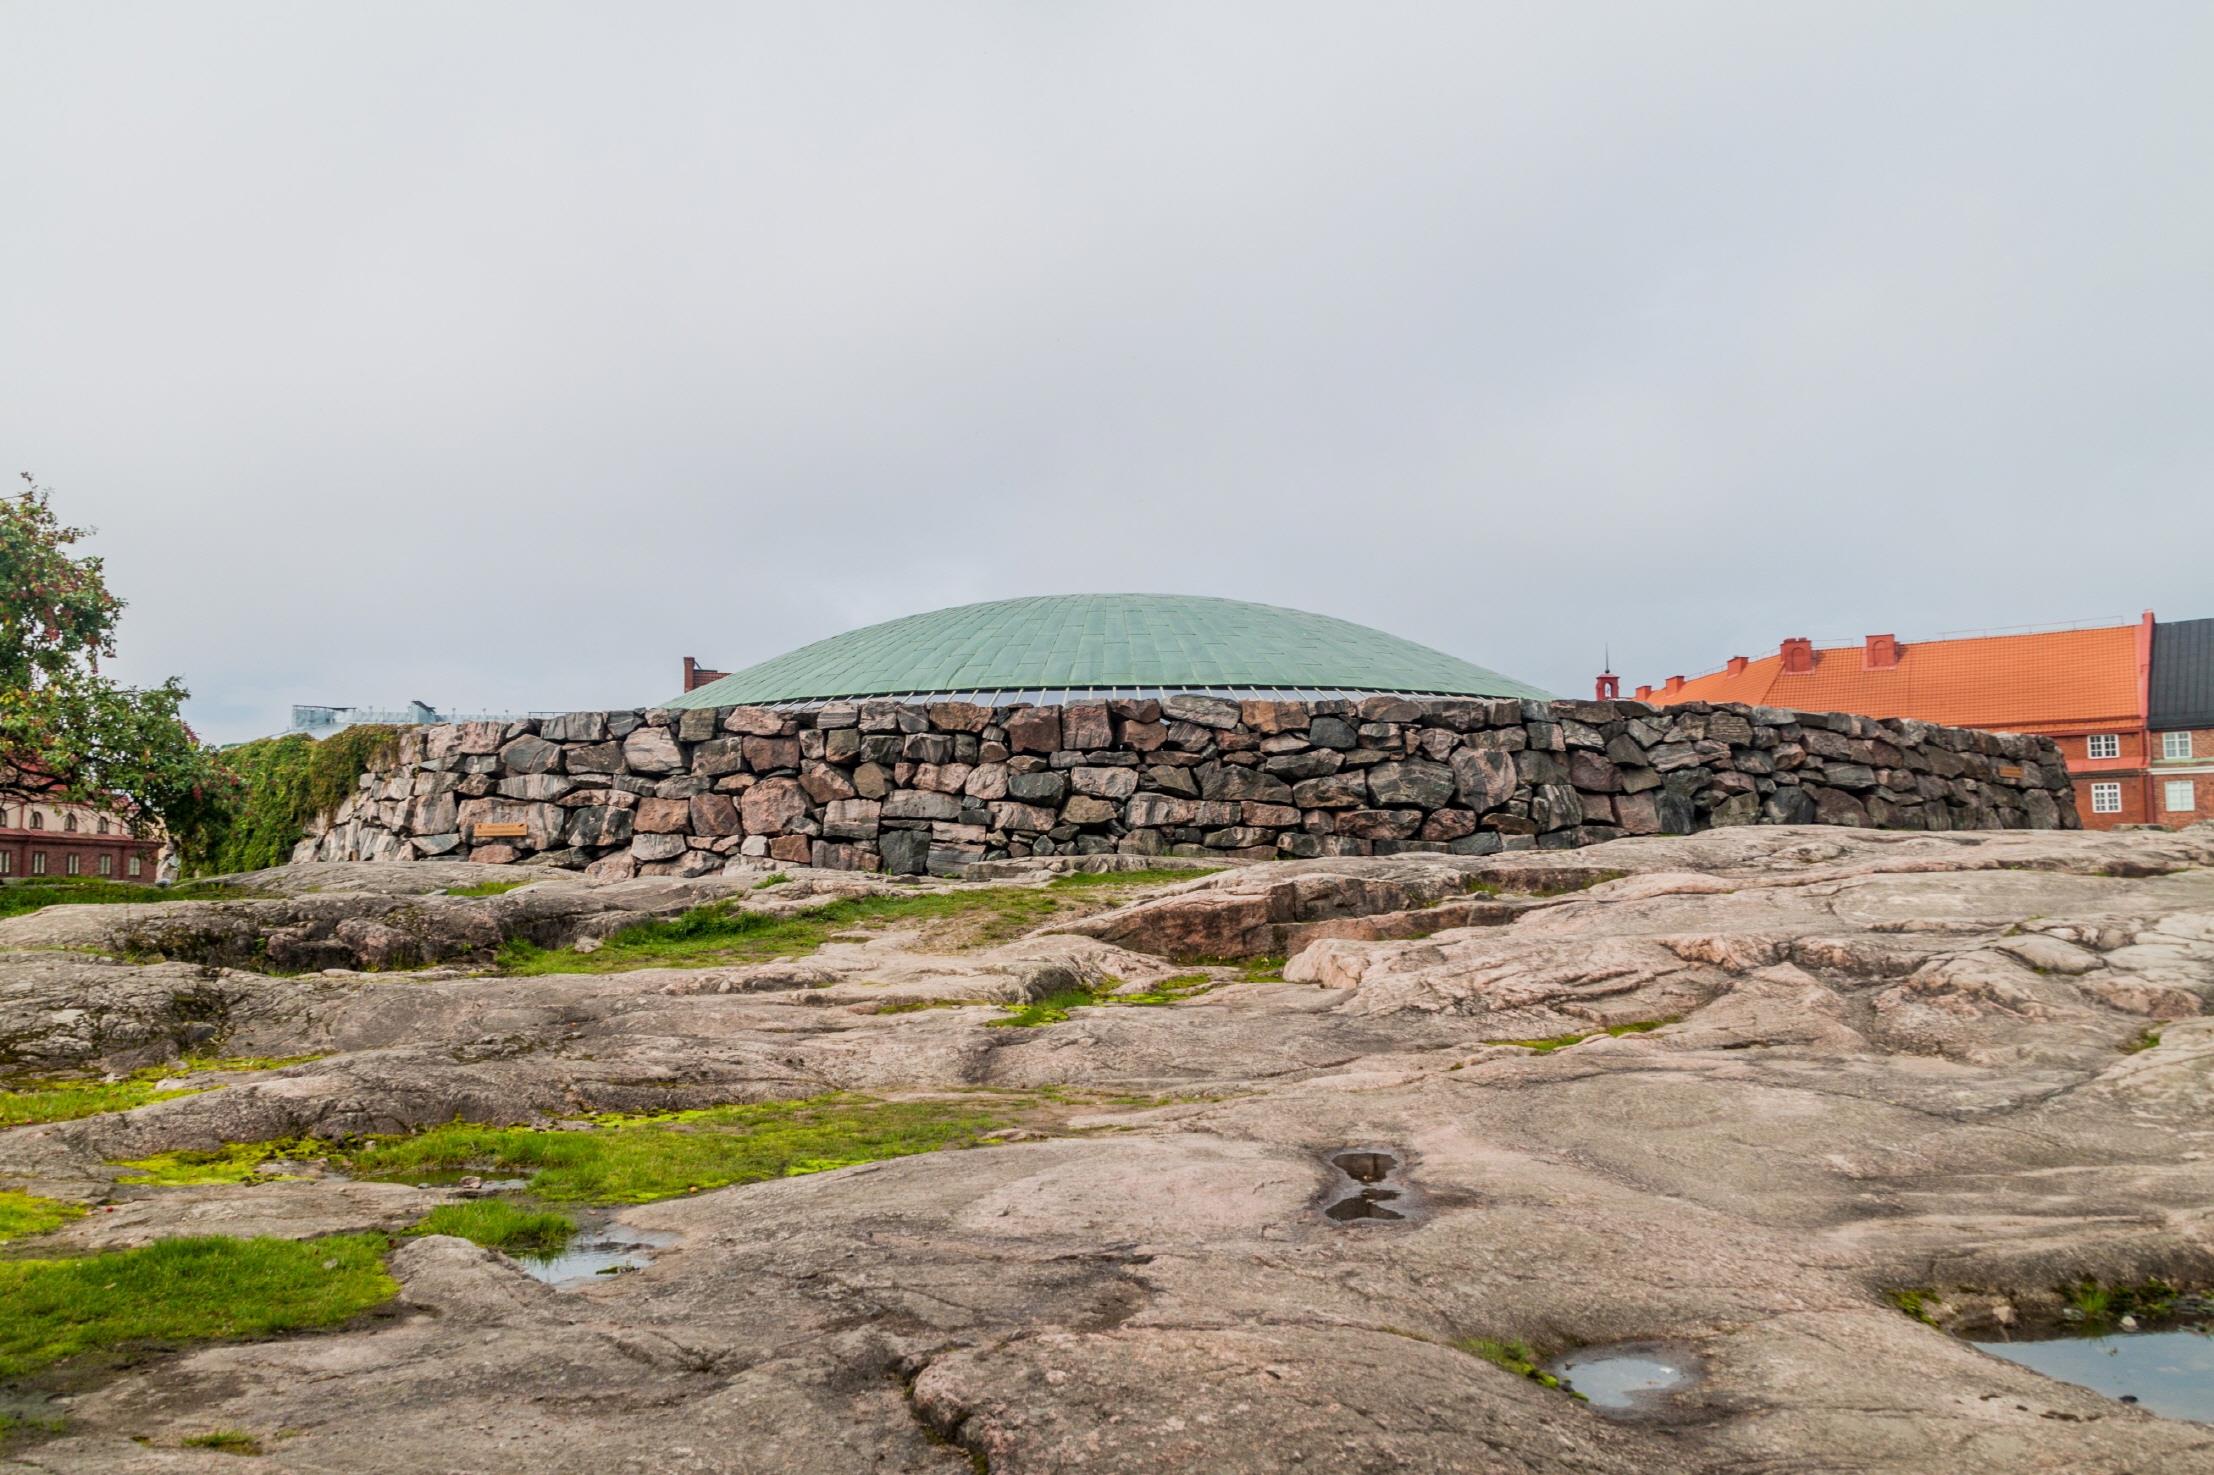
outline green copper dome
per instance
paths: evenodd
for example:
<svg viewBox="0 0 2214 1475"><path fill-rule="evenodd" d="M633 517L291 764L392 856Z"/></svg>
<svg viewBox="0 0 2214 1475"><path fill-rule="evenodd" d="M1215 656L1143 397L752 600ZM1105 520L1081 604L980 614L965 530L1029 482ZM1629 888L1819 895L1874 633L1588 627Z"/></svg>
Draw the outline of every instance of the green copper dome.
<svg viewBox="0 0 2214 1475"><path fill-rule="evenodd" d="M1285 608L1210 597L1104 594L1041 596L967 605L897 619L824 639L708 684L664 704L678 708L766 704L867 696L919 696L1052 702L1080 695L1193 693L1402 693L1461 696L1548 697L1538 688L1398 637L1336 618Z"/></svg>

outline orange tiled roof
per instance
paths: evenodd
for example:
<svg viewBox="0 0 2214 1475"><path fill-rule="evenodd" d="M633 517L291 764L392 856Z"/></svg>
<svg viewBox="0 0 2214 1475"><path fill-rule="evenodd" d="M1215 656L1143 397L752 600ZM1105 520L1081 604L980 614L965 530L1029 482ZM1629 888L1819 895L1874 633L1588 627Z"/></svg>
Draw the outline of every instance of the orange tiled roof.
<svg viewBox="0 0 2214 1475"><path fill-rule="evenodd" d="M1737 674L1723 670L1690 680L1675 693L1656 688L1648 699L1661 706L1696 700L1745 703L1811 711L1843 711L1878 717L1909 717L1952 725L2031 733L2139 723L2136 625L2092 629L1899 643L1896 666L1869 670L1862 645L1814 650L1811 672L1784 673L1780 653L1752 660Z"/></svg>

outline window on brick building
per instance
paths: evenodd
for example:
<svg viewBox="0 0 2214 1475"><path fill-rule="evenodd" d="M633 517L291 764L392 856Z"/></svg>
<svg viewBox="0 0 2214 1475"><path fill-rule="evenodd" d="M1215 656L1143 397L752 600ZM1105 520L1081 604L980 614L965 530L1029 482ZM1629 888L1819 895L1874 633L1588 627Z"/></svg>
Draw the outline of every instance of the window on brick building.
<svg viewBox="0 0 2214 1475"><path fill-rule="evenodd" d="M2164 784L2164 809L2171 813L2190 813L2196 808L2194 786L2190 780L2168 781Z"/></svg>
<svg viewBox="0 0 2214 1475"><path fill-rule="evenodd" d="M68 875L75 876L81 874L82 864L82 858L79 854L72 852L66 856L66 869Z"/></svg>
<svg viewBox="0 0 2214 1475"><path fill-rule="evenodd" d="M101 817L97 822L97 833L104 836L111 833L111 824L109 818Z"/></svg>
<svg viewBox="0 0 2214 1475"><path fill-rule="evenodd" d="M98 859L98 871L101 876L108 877L113 875L114 859L112 855L102 854Z"/></svg>
<svg viewBox="0 0 2214 1475"><path fill-rule="evenodd" d="M129 876L136 877L141 874L141 857L132 854L127 861L127 872Z"/></svg>
<svg viewBox="0 0 2214 1475"><path fill-rule="evenodd" d="M0 876L12 873L14 869L14 855L12 851L0 850Z"/></svg>
<svg viewBox="0 0 2214 1475"><path fill-rule="evenodd" d="M64 832L75 833L79 828L78 818L76 814L70 813L64 815Z"/></svg>
<svg viewBox="0 0 2214 1475"><path fill-rule="evenodd" d="M2091 734L2087 740L2087 754L2090 759L2111 759L2120 757L2119 738L2117 734Z"/></svg>
<svg viewBox="0 0 2214 1475"><path fill-rule="evenodd" d="M35 830L43 830L45 822L43 812L31 811L28 818L28 828Z"/></svg>
<svg viewBox="0 0 2214 1475"><path fill-rule="evenodd" d="M2121 812L2121 784L2111 783L2095 783L2091 785L2092 811L2096 814L2113 814Z"/></svg>
<svg viewBox="0 0 2214 1475"><path fill-rule="evenodd" d="M2163 757L2167 759L2187 759L2193 756L2192 749L2192 734L2186 732L2170 732L2162 734Z"/></svg>
<svg viewBox="0 0 2214 1475"><path fill-rule="evenodd" d="M32 853L31 873L35 875L43 875L47 873L47 854L41 850Z"/></svg>

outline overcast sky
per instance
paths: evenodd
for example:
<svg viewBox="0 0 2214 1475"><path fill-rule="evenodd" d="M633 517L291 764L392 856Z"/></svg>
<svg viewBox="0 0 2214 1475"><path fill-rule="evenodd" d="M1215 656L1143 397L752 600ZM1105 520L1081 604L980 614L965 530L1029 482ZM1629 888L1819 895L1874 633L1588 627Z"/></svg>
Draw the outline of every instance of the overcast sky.
<svg viewBox="0 0 2214 1475"><path fill-rule="evenodd" d="M1814 638L2214 613L2214 4L1239 4L122 3L0 0L0 462L41 476L71 519L95 524L126 614L121 675L186 678L202 733L225 741L281 729L293 701L533 710L650 703L674 693L681 656L732 669L856 624L970 600L1059 591L1201 592L1283 603L1371 623L1566 693L1584 693L1607 645L1629 685Z"/></svg>

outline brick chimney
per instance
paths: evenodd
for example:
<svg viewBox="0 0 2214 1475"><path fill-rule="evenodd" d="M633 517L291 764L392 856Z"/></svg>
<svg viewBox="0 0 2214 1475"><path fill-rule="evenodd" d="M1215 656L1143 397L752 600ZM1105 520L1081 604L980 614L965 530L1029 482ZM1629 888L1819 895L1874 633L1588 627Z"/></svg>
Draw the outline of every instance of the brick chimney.
<svg viewBox="0 0 2214 1475"><path fill-rule="evenodd" d="M1673 694L1681 691L1685 683L1685 677L1679 673L1666 678L1664 689L1666 693Z"/></svg>
<svg viewBox="0 0 2214 1475"><path fill-rule="evenodd" d="M1812 640L1803 636L1784 639L1780 644L1781 674L1810 674L1814 668Z"/></svg>
<svg viewBox="0 0 2214 1475"><path fill-rule="evenodd" d="M1898 662L1898 648L1894 634L1872 634L1865 637L1864 650L1864 669L1880 670L1896 668Z"/></svg>
<svg viewBox="0 0 2214 1475"><path fill-rule="evenodd" d="M1726 673L1733 676L1742 673L1748 665L1748 657L1741 655L1734 655L1729 657L1726 666Z"/></svg>
<svg viewBox="0 0 2214 1475"><path fill-rule="evenodd" d="M687 655L683 660L683 691L688 693L722 678L728 673L699 666L693 657Z"/></svg>
<svg viewBox="0 0 2214 1475"><path fill-rule="evenodd" d="M1649 684L1641 684L1635 690L1635 698L1640 701L1646 701L1653 695L1653 687Z"/></svg>
<svg viewBox="0 0 2214 1475"><path fill-rule="evenodd" d="M1599 675L1595 680L1595 699L1603 701L1619 699L1620 684L1619 677L1609 671Z"/></svg>

